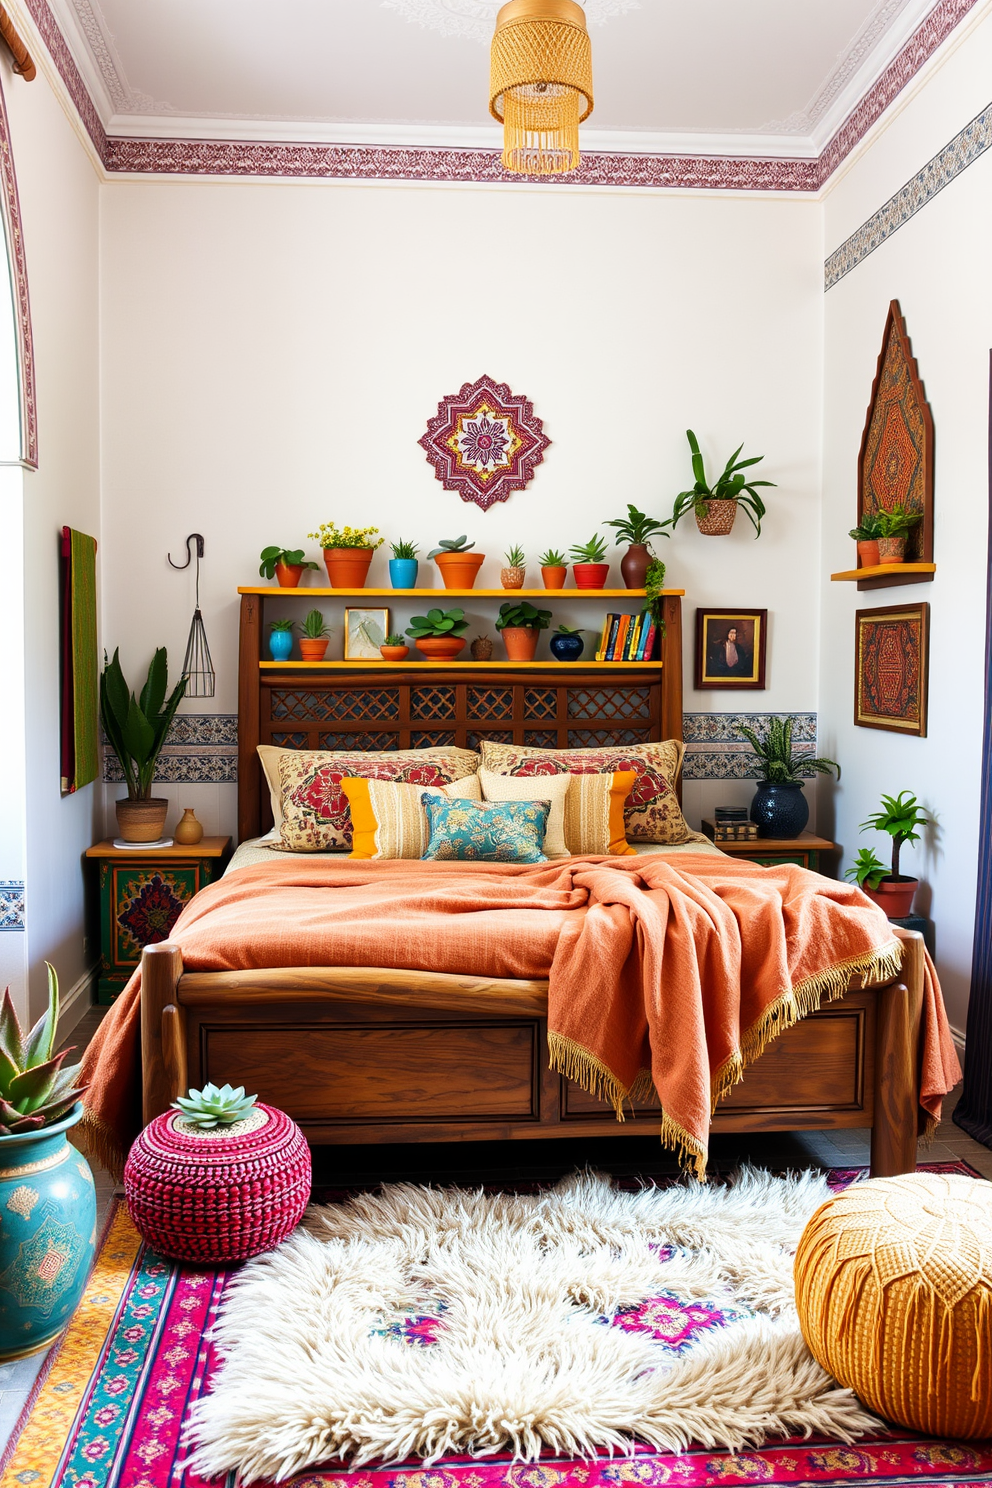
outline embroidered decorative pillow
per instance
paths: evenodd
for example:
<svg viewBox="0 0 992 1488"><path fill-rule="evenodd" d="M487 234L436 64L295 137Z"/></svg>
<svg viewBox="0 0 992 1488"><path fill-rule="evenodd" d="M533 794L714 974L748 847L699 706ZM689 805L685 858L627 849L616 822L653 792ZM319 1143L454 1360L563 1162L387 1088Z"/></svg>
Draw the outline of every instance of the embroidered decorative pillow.
<svg viewBox="0 0 992 1488"><path fill-rule="evenodd" d="M547 801L485 803L440 800L436 794L423 792L422 803L427 815L430 835L424 858L430 860L524 863L538 863L548 861L543 848L550 805Z"/></svg>
<svg viewBox="0 0 992 1488"><path fill-rule="evenodd" d="M467 799L481 802L483 793L476 773L435 790L425 792L419 785L365 778L345 777L340 784L350 806L353 838L352 858L374 860L423 858L430 834L421 795L430 795L442 799Z"/></svg>
<svg viewBox="0 0 992 1488"><path fill-rule="evenodd" d="M399 781L426 787L441 787L476 773L479 755L453 746L418 750L382 752L327 752L282 750L278 761L282 815L279 843L272 845L285 852L347 851L352 845L351 815L341 782L344 777Z"/></svg>
<svg viewBox="0 0 992 1488"><path fill-rule="evenodd" d="M632 771L598 775L580 774L528 776L501 775L481 768L478 775L484 799L496 801L551 798L551 806L544 846L546 856L598 854L627 855L635 852L625 838L624 805L637 777Z"/></svg>
<svg viewBox="0 0 992 1488"><path fill-rule="evenodd" d="M681 741L669 740L645 744L557 750L482 741L481 745L482 767L497 774L516 776L548 776L566 773L579 774L604 774L633 771L637 778L627 800L625 810L626 838L630 841L649 841L674 845L690 840L691 834L680 808L675 788L685 748Z"/></svg>

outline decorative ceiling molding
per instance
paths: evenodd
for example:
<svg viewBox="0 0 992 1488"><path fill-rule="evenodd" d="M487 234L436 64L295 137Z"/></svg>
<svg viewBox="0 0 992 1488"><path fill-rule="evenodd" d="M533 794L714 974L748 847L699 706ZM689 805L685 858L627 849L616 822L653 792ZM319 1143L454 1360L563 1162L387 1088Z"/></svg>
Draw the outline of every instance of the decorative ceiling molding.
<svg viewBox="0 0 992 1488"><path fill-rule="evenodd" d="M383 8L395 11L407 21L447 36L466 38L487 45L491 40L498 11L505 0L380 0ZM587 24L600 25L627 12L641 8L640 0L583 0Z"/></svg>

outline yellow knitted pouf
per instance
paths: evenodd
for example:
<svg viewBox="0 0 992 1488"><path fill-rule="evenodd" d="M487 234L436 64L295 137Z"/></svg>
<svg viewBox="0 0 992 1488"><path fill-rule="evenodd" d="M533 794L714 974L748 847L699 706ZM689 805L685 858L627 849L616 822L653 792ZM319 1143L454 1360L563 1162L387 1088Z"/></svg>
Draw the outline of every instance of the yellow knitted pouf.
<svg viewBox="0 0 992 1488"><path fill-rule="evenodd" d="M804 1339L819 1364L879 1415L911 1429L951 1438L992 1437L992 1183L959 1175L914 1174L860 1183L828 1200L812 1217L801 1238L795 1261L796 1301Z"/></svg>

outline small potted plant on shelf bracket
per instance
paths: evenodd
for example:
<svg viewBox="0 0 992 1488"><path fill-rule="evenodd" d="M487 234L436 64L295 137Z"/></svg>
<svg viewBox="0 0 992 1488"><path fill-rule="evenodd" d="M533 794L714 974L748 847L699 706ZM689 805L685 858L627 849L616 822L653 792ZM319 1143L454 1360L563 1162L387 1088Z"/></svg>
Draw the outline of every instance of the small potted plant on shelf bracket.
<svg viewBox="0 0 992 1488"><path fill-rule="evenodd" d="M166 648L157 648L149 666L146 683L138 699L129 689L122 672L118 648L109 662L104 654L104 667L100 682L100 715L104 732L120 763L128 791L127 798L115 802L120 837L126 842L157 842L163 835L169 803L167 799L152 797L155 768L179 704L186 692L187 678L181 677L167 698L168 669Z"/></svg>
<svg viewBox="0 0 992 1488"><path fill-rule="evenodd" d="M849 531L849 536L856 541L859 567L874 567L880 563L879 546L879 524L877 514L868 513L861 517L858 527Z"/></svg>
<svg viewBox="0 0 992 1488"><path fill-rule="evenodd" d="M922 519L922 514L908 511L903 504L897 503L890 509L877 512L879 560L880 564L897 564L903 562L909 533Z"/></svg>
<svg viewBox="0 0 992 1488"><path fill-rule="evenodd" d="M601 589L605 587L610 565L604 561L608 545L607 540L598 534L594 534L588 543L572 545L569 551L573 562L573 571L577 588L584 589Z"/></svg>
<svg viewBox="0 0 992 1488"><path fill-rule="evenodd" d="M651 547L651 539L660 536L670 538L670 533L664 530L664 524L639 511L633 504L628 504L628 513L626 518L609 520L605 524L617 529L617 543L625 542L628 546L619 566L627 589L644 588L646 573L655 556Z"/></svg>
<svg viewBox="0 0 992 1488"><path fill-rule="evenodd" d="M704 464L697 439L692 430L686 430L690 447L695 484L691 489L680 493L676 498L672 514L667 523L674 529L683 516L693 510L699 532L705 535L728 535L733 527L739 506L755 528L756 537L760 535L761 523L767 511L756 488L775 486L772 482L764 480L748 480L743 472L746 468L762 461L763 456L738 461L743 444L733 453L721 474L711 487L706 479Z"/></svg>
<svg viewBox="0 0 992 1488"><path fill-rule="evenodd" d="M507 602L501 605L499 615L495 624L503 639L508 660L524 662L533 660L536 652L540 631L547 628L551 619L551 611L537 608L527 601L515 603Z"/></svg>
<svg viewBox="0 0 992 1488"><path fill-rule="evenodd" d="M376 526L357 528L346 526L340 529L333 523L321 523L317 532L307 535L320 543L330 587L355 592L365 587L369 569L375 550L382 545L383 539L378 536L379 530Z"/></svg>
<svg viewBox="0 0 992 1488"><path fill-rule="evenodd" d="M582 639L582 628L571 628L559 623L549 642L549 647L556 660L563 662L577 662L581 656L584 648L584 643Z"/></svg>
<svg viewBox="0 0 992 1488"><path fill-rule="evenodd" d="M750 820L756 824L760 838L786 839L798 837L805 828L809 817L809 805L803 794L804 780L814 774L835 772L839 781L841 773L840 766L832 760L805 754L792 754L794 718L788 716L785 720L772 716L767 735L763 740L751 729L742 725L738 732L750 743L756 759L757 790L750 807Z"/></svg>
<svg viewBox="0 0 992 1488"><path fill-rule="evenodd" d="M445 589L472 589L486 555L473 553L474 543L468 543L466 535L453 540L440 540L439 546L430 552L428 557L436 562L441 573Z"/></svg>
<svg viewBox="0 0 992 1488"><path fill-rule="evenodd" d="M405 660L409 654L409 647L406 643L402 634L389 634L379 648L384 660L391 662L399 662Z"/></svg>
<svg viewBox="0 0 992 1488"><path fill-rule="evenodd" d="M523 549L518 545L514 545L505 553L506 565L501 570L501 584L504 589L519 589L523 587L526 573L526 557Z"/></svg>
<svg viewBox="0 0 992 1488"><path fill-rule="evenodd" d="M567 566L564 553L550 547L539 559L544 587L550 590L558 590L564 587L567 576Z"/></svg>
<svg viewBox="0 0 992 1488"><path fill-rule="evenodd" d="M268 579L276 578L279 588L295 588L299 586L304 572L310 570L317 570L318 564L305 559L304 549L288 550L274 546L270 546L263 549L260 554L259 575Z"/></svg>
<svg viewBox="0 0 992 1488"><path fill-rule="evenodd" d="M930 824L930 816L919 807L916 796L908 791L901 791L897 797L882 795L880 809L861 824L860 831L873 829L887 833L892 837L891 872L887 873L876 857L871 871L861 874L861 864L867 857L874 858L870 850L862 849L853 869L848 870L846 876L856 877L860 887L893 919L905 918L911 913L913 898L919 886L919 880L900 873L900 849L904 843L916 843L920 835L916 829Z"/></svg>
<svg viewBox="0 0 992 1488"><path fill-rule="evenodd" d="M324 618L321 612L314 607L306 616L301 627L301 637L299 643L301 656L303 660L316 662L322 660L326 652L331 632L324 622Z"/></svg>
<svg viewBox="0 0 992 1488"><path fill-rule="evenodd" d="M439 608L432 608L425 617L413 617L406 633L426 658L449 662L459 655L466 643L462 637L469 624L461 608L444 611Z"/></svg>
<svg viewBox="0 0 992 1488"><path fill-rule="evenodd" d="M294 621L290 619L277 619L269 622L269 648L271 659L279 661L288 660L292 652Z"/></svg>
<svg viewBox="0 0 992 1488"><path fill-rule="evenodd" d="M417 582L419 567L417 545L410 541L400 540L391 545L393 556L388 563L390 581L394 589L415 589Z"/></svg>

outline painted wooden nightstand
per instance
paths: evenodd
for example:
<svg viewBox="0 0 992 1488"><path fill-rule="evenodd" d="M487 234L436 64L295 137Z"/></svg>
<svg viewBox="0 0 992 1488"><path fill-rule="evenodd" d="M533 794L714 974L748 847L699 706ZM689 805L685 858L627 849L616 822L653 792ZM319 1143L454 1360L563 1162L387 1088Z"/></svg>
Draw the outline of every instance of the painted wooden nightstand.
<svg viewBox="0 0 992 1488"><path fill-rule="evenodd" d="M826 855L837 851L836 844L809 832L805 832L792 839L779 839L761 838L752 841L720 842L714 844L728 854L748 861L769 865L792 863L830 876L829 867L821 862L821 854ZM703 820L702 829L707 836L713 837L713 821Z"/></svg>
<svg viewBox="0 0 992 1488"><path fill-rule="evenodd" d="M200 889L220 877L230 852L230 836L204 836L197 845L154 849L119 849L108 839L89 848L85 856L98 862L101 915L101 953L97 1003L106 1006L115 1000L139 964L143 946L166 940L185 905Z"/></svg>

